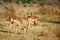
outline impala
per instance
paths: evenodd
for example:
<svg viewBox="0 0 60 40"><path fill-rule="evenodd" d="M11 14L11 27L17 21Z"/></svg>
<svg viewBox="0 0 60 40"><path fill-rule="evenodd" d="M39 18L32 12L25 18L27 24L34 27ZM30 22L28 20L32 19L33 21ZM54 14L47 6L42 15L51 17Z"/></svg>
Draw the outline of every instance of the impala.
<svg viewBox="0 0 60 40"><path fill-rule="evenodd" d="M27 16L28 21L29 28L31 23L32 21L36 27L36 22L38 17L36 16L28 16L28 18Z"/></svg>
<svg viewBox="0 0 60 40"><path fill-rule="evenodd" d="M24 30L24 32L28 31L26 30L26 26L23 25L25 24L23 24L21 19L19 17L15 16L10 16L9 19L9 27L11 27L14 22L16 22L18 26Z"/></svg>

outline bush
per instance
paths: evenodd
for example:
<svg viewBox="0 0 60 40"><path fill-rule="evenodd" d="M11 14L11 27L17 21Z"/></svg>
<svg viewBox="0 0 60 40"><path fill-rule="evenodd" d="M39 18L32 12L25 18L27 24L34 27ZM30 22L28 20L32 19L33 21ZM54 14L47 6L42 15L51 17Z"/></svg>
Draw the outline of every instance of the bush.
<svg viewBox="0 0 60 40"><path fill-rule="evenodd" d="M39 4L44 5L42 4L46 4L46 0L38 0Z"/></svg>
<svg viewBox="0 0 60 40"><path fill-rule="evenodd" d="M11 0L2 0L5 2L11 2Z"/></svg>
<svg viewBox="0 0 60 40"><path fill-rule="evenodd" d="M14 2L12 1L17 2L28 3L38 3L42 5L46 3L46 0L2 0L5 2Z"/></svg>
<svg viewBox="0 0 60 40"><path fill-rule="evenodd" d="M31 0L2 0L5 2L14 2L12 1L16 2L20 2L20 1L24 3L30 3Z"/></svg>

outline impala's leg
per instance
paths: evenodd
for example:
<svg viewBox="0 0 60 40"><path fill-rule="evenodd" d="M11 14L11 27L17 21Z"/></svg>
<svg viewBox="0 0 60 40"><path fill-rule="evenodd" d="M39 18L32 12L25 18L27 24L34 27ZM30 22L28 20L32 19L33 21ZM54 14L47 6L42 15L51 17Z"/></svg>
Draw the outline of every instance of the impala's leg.
<svg viewBox="0 0 60 40"><path fill-rule="evenodd" d="M17 22L17 26L16 33L17 33L19 29L19 26Z"/></svg>
<svg viewBox="0 0 60 40"><path fill-rule="evenodd" d="M17 23L18 29L16 30L16 34L19 29L24 29L22 27L24 26L18 22Z"/></svg>
<svg viewBox="0 0 60 40"><path fill-rule="evenodd" d="M29 31L30 23L30 21L28 21L27 31Z"/></svg>
<svg viewBox="0 0 60 40"><path fill-rule="evenodd" d="M27 30L26 26L23 25L25 24L21 24L23 31L24 29L24 34L26 34Z"/></svg>
<svg viewBox="0 0 60 40"><path fill-rule="evenodd" d="M9 23L9 24L10 29L13 23L13 21L12 21L10 22Z"/></svg>
<svg viewBox="0 0 60 40"><path fill-rule="evenodd" d="M21 26L20 23L17 23L17 25L21 30Z"/></svg>
<svg viewBox="0 0 60 40"><path fill-rule="evenodd" d="M10 22L9 29L10 27L10 31L13 31L11 30L12 28L11 27L13 23L14 22Z"/></svg>
<svg viewBox="0 0 60 40"><path fill-rule="evenodd" d="M24 34L26 34L27 33L27 29L25 27L24 29Z"/></svg>
<svg viewBox="0 0 60 40"><path fill-rule="evenodd" d="M34 21L34 25L36 26L36 21Z"/></svg>
<svg viewBox="0 0 60 40"><path fill-rule="evenodd" d="M9 26L11 32L11 27L13 23L13 20L12 20L10 21L9 22Z"/></svg>

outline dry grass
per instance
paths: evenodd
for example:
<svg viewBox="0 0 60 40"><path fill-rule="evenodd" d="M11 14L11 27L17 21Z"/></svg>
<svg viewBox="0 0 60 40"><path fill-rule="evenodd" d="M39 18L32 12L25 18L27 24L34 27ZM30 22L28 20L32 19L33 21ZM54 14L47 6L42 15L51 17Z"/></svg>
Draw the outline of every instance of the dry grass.
<svg viewBox="0 0 60 40"><path fill-rule="evenodd" d="M60 24L55 23L58 22L59 23L60 22L60 8L57 6L44 5L44 6L40 6L39 4L32 4L31 6L30 4L27 4L25 8L23 5L18 5L18 6L16 6L17 4L15 5L14 3L13 6L12 6L12 4L11 4L11 7L12 9L11 10L9 9L8 10L2 6L2 7L0 7L0 40L60 40L58 38L60 38L59 32L60 33L59 31L60 31L59 27L60 28ZM28 24L26 19L27 19L27 11L29 15L31 15L31 12L32 12L32 15L36 15L38 17L38 20L37 20L37 26L34 26L33 24L30 25L31 27L29 28L29 31L27 32L27 34L24 35L23 33L25 32L22 30L20 28L16 26L16 23L13 24L13 26L11 27L12 30L10 30L10 28L8 27L9 22L7 20L9 16L11 16L11 15L15 15L21 18L25 26L27 26ZM12 31L12 33L10 33L10 31ZM14 6L16 6L15 9ZM16 33L16 31L19 31ZM45 35L42 35L42 34L45 34ZM46 33L48 36L46 36ZM30 11L32 11L30 12ZM17 29L19 29L17 30ZM8 7L9 8L9 7ZM13 8L12 7L13 7ZM57 30L58 29L58 30ZM9 32L9 33L8 33Z"/></svg>

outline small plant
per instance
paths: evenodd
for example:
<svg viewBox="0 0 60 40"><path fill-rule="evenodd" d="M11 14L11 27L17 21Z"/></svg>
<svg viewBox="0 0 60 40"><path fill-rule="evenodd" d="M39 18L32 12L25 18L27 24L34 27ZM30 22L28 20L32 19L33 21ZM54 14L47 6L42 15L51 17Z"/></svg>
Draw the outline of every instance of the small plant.
<svg viewBox="0 0 60 40"><path fill-rule="evenodd" d="M23 3L30 3L31 0L22 0Z"/></svg>
<svg viewBox="0 0 60 40"><path fill-rule="evenodd" d="M27 3L25 4L30 3L38 3L42 5L46 3L46 0L2 0L5 2L16 2L19 3L17 2Z"/></svg>
<svg viewBox="0 0 60 40"><path fill-rule="evenodd" d="M11 2L11 0L2 0L5 2Z"/></svg>
<svg viewBox="0 0 60 40"><path fill-rule="evenodd" d="M26 3L30 3L31 0L2 0L5 2L21 2Z"/></svg>
<svg viewBox="0 0 60 40"><path fill-rule="evenodd" d="M43 7L43 4L46 4L46 0L38 0L38 3L42 5Z"/></svg>

